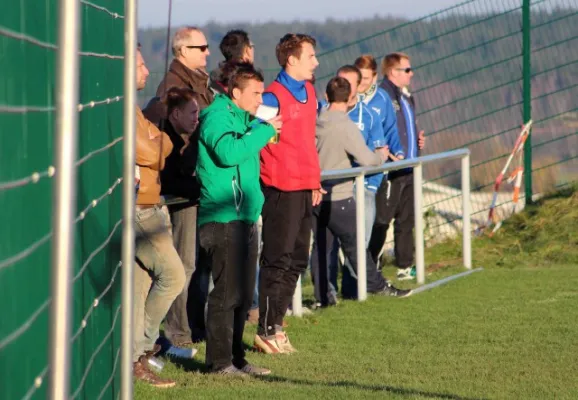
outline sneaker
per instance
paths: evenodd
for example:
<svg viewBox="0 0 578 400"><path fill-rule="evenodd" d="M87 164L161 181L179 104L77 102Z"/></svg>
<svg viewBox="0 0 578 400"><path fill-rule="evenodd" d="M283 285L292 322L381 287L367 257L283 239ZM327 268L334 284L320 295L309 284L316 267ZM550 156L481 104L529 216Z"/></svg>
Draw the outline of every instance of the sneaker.
<svg viewBox="0 0 578 400"><path fill-rule="evenodd" d="M234 377L245 378L249 376L247 373L237 368L233 365L229 366L212 372L213 374Z"/></svg>
<svg viewBox="0 0 578 400"><path fill-rule="evenodd" d="M415 265L407 268L398 268L397 279L401 281L402 280L411 280L415 279L416 275L416 269Z"/></svg>
<svg viewBox="0 0 578 400"><path fill-rule="evenodd" d="M260 376L269 375L271 372L271 370L264 368L259 367L249 364L247 364L243 367L238 369L241 371L249 375Z"/></svg>
<svg viewBox="0 0 578 400"><path fill-rule="evenodd" d="M388 282L384 288L380 291L375 294L386 296L389 296L401 298L407 297L411 295L413 290L409 289L400 289L396 288Z"/></svg>
<svg viewBox="0 0 578 400"><path fill-rule="evenodd" d="M266 336L256 335L254 340L254 344L253 348L257 351L262 352L266 354L273 354L284 353L280 346L276 339L276 336Z"/></svg>
<svg viewBox="0 0 578 400"><path fill-rule="evenodd" d="M148 368L148 360L145 356L141 356L138 361L133 364L133 375L135 379L140 380L149 384L154 387L159 388L170 388L175 386L176 382L172 380L168 379L161 378Z"/></svg>
<svg viewBox="0 0 578 400"><path fill-rule="evenodd" d="M282 351L281 352L285 354L289 354L297 352L297 351L291 344L286 333L283 331L280 331L276 332L275 337L277 343L279 347Z"/></svg>

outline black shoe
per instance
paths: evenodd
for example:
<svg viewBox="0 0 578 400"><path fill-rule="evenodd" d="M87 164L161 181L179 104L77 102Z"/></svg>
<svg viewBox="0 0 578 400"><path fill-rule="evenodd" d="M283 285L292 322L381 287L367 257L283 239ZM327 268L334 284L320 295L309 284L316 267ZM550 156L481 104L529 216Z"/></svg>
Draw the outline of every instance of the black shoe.
<svg viewBox="0 0 578 400"><path fill-rule="evenodd" d="M396 288L388 282L384 288L380 291L376 293L377 295L388 296L396 297L401 298L408 297L412 294L412 290L410 289L400 289Z"/></svg>

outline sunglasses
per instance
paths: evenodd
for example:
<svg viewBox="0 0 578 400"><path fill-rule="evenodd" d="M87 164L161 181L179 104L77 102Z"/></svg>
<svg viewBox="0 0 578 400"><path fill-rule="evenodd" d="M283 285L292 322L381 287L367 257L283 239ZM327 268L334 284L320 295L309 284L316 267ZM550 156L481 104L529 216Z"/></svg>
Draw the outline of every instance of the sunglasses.
<svg viewBox="0 0 578 400"><path fill-rule="evenodd" d="M406 68L394 68L399 71L403 71L407 74L408 74L414 70L410 67Z"/></svg>
<svg viewBox="0 0 578 400"><path fill-rule="evenodd" d="M190 49L198 49L202 52L206 52L209 48L209 45L207 44L205 45L197 45L199 46L193 45L192 45L183 46Z"/></svg>

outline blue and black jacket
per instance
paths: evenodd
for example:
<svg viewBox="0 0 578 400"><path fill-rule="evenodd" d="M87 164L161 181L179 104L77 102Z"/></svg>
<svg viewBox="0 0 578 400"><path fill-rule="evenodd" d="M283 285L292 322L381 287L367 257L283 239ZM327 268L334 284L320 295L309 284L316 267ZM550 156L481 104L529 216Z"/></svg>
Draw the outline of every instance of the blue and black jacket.
<svg viewBox="0 0 578 400"><path fill-rule="evenodd" d="M416 158L419 157L418 136L418 131L416 122L415 107L415 102L413 96L407 96L402 93L401 88L399 88L389 80L385 78L380 86L389 95L396 113L398 135L405 154L406 159ZM411 173L413 169L406 169L408 170L398 171L394 174L402 174Z"/></svg>

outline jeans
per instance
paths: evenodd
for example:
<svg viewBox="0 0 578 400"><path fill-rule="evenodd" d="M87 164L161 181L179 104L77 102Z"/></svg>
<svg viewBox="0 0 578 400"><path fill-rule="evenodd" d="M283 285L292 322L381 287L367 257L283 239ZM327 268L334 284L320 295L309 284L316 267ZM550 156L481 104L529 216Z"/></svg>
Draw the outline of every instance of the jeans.
<svg viewBox="0 0 578 400"><path fill-rule="evenodd" d="M345 298L357 298L357 268L366 268L367 292L374 293L385 288L386 282L367 253L366 266L359 266L357 259L357 234L355 220L355 199L351 198L340 201L327 201L314 208L314 212L316 225L315 230L315 242L311 260L316 299L324 306L334 304L335 300L334 289L330 281L330 272L327 267L327 261L334 239L338 239L347 261L343 270L342 293Z"/></svg>
<svg viewBox="0 0 578 400"><path fill-rule="evenodd" d="M174 245L182 261L184 267L186 279L183 291L179 294L170 308L167 314L164 325L164 332L166 337L175 344L192 341L191 330L189 324L189 307L187 307L190 289L195 290L194 286L190 286L191 278L195 270L197 247L197 207L188 205L184 207L179 205L172 208L170 213L172 224Z"/></svg>
<svg viewBox="0 0 578 400"><path fill-rule="evenodd" d="M365 188L364 193L365 215L365 247L367 248L369 245L371 235L376 216L376 193L375 193ZM337 239L335 237L329 258L329 272L332 286L336 292L337 290L338 260L338 254L340 245ZM348 268L351 272L352 268L353 268L346 256L344 267ZM353 216L353 222L356 219L355 214Z"/></svg>
<svg viewBox="0 0 578 400"><path fill-rule="evenodd" d="M265 204L262 211L263 225L263 247L261 257L261 267L259 277L259 321L258 334L264 336L274 335L276 331L282 330L283 319L292 299L298 279L306 269L309 263L310 243L313 219L312 206L312 192L308 190L289 192L285 192L269 187L264 187Z"/></svg>
<svg viewBox="0 0 578 400"><path fill-rule="evenodd" d="M233 364L239 368L246 366L243 334L247 313L251 305L254 290L258 247L256 225L237 221L227 223L207 223L199 228L200 244L200 261L210 269L214 285L208 299L207 332L207 345L206 364L212 371L218 371Z"/></svg>
<svg viewBox="0 0 578 400"><path fill-rule="evenodd" d="M136 260L134 274L134 328L133 361L135 362L147 351L152 350L155 343L159 336L159 329L162 321L174 300L183 290L186 280L184 268L175 248L169 230L169 222L163 210L157 206L135 211L135 233L136 237L135 248Z"/></svg>

